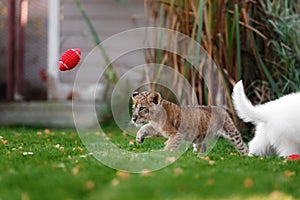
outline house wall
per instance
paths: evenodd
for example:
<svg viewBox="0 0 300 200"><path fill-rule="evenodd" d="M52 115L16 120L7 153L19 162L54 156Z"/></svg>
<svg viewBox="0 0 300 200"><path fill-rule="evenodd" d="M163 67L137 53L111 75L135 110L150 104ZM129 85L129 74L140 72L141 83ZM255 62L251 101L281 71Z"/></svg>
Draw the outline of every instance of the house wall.
<svg viewBox="0 0 300 200"><path fill-rule="evenodd" d="M7 53L7 22L7 17L8 13L7 9L8 5L6 4L9 2L5 1L0 1L0 72L1 70L0 77L0 100L2 100L5 98L6 94L6 83L5 85L6 77L6 73Z"/></svg>
<svg viewBox="0 0 300 200"><path fill-rule="evenodd" d="M28 19L25 29L24 72L23 77L24 81L23 88L23 96L20 100L46 99L45 93L47 86L41 82L39 72L42 68L46 69L50 58L49 55L54 55L54 50L48 49L48 40L52 36L48 34L51 23L49 23L53 13L48 12L49 0L28 0ZM144 0L80 0L93 24L100 39L103 41L114 35L132 28L142 27L146 25L144 14ZM66 49L77 47L81 49L82 53L81 61L79 65L83 63L85 59L89 60L91 70L83 76L82 82L88 84L91 78L99 76L95 71L100 63L87 55L94 49L96 45L93 41L91 33L78 8L74 0L60 0L60 30L59 53L53 60L53 69L57 71L59 57ZM0 73L0 100L4 100L6 91L6 83L7 33L7 1L0 1L0 70L4 73ZM124 56L117 60L114 64L118 68L126 71L126 67L129 67L144 63L144 59L143 52L131 52L130 55ZM122 47L129 46L134 43L135 37L122 40L124 41L113 42L106 49L109 54L118 54L118 50ZM72 87L78 68L66 72L57 72L60 82L68 84ZM21 1L17 1L16 11L18 14L19 2ZM16 60L19 55L15 55Z"/></svg>
<svg viewBox="0 0 300 200"><path fill-rule="evenodd" d="M14 50L13 58L14 62L14 72L13 81L15 86L18 80L21 86L20 91L21 94L15 95L15 100L45 99L45 87L41 83L39 73L39 69L47 67L47 21L48 15L47 10L48 0L33 0L23 1L22 5L20 0L15 1L15 12L14 21L15 33L12 34L14 38ZM7 87L7 79L6 75L8 63L8 31L9 1L0 1L0 80L0 99L1 101L6 99ZM23 34L24 40L23 46L20 37L21 23L24 30ZM22 45L24 48L24 53L19 52ZM20 13L22 13L22 24L20 18ZM18 72L17 68L23 69Z"/></svg>

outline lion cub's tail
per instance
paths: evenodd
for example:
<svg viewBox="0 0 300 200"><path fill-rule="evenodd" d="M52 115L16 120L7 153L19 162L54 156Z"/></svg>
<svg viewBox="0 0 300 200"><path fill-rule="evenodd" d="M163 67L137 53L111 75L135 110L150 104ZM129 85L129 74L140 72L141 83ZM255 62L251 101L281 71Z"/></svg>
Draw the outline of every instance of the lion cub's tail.
<svg viewBox="0 0 300 200"><path fill-rule="evenodd" d="M252 104L246 96L243 88L243 84L242 81L239 81L234 87L232 96L233 104L238 116L245 122L251 122L255 123L264 121L264 117L262 112L261 111L258 107L252 105Z"/></svg>

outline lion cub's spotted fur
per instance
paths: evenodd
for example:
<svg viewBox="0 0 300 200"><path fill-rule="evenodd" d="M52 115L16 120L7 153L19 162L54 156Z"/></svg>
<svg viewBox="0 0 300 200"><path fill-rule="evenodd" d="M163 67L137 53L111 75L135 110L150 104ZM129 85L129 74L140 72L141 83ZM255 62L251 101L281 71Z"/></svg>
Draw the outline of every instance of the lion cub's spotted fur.
<svg viewBox="0 0 300 200"><path fill-rule="evenodd" d="M132 95L133 104L132 111L132 122L138 125L143 125L139 130L136 136L136 143L142 143L145 138L156 136L160 136L168 138L166 145L164 149L168 151L176 150L182 141L187 141L192 142L196 151L200 149L204 138L209 134L216 134L225 138L232 142L232 143L241 154L247 155L248 149L242 139L241 135L235 126L228 113L222 108L211 106L187 106L181 107L168 101L164 100L158 92L149 92L145 91L140 93L136 92Z"/></svg>

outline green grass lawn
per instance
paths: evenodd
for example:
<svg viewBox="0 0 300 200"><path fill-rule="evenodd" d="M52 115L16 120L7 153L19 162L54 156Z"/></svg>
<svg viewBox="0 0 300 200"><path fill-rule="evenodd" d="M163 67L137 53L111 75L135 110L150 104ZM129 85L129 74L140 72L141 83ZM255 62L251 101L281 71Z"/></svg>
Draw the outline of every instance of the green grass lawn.
<svg viewBox="0 0 300 200"><path fill-rule="evenodd" d="M241 157L227 141L220 139L210 154L204 159L198 158L196 154L189 150L172 165L154 172L143 174L131 174L115 170L107 167L91 156L84 146L75 130L54 130L31 128L0 128L0 200L13 199L20 199L24 200L35 199L115 199L224 199L300 199L300 161L286 161L280 158ZM141 150L149 150L153 147L163 146L163 140L155 139L147 139L141 147L131 143L134 138L123 134L109 125L105 128L113 141L123 148Z"/></svg>

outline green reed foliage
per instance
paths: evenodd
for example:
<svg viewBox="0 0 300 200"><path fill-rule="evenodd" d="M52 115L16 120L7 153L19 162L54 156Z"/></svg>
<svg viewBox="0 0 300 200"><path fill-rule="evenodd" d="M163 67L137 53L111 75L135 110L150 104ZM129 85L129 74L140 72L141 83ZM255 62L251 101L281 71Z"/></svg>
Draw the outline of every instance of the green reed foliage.
<svg viewBox="0 0 300 200"><path fill-rule="evenodd" d="M248 88L248 92L252 99L257 102L262 102L272 98L277 98L285 93L299 89L299 75L298 60L300 57L300 41L298 36L299 30L299 15L296 2L287 0L281 1L262 0L260 1L240 1L242 2L219 0L189 0L185 1L173 0L163 0L159 1L149 0L145 2L152 15L147 17L153 20L156 25L171 29L185 34L198 41L211 57L218 67L219 73L222 78L228 104L231 108L230 94L233 86L238 80L243 79L244 83ZM163 62L169 66L176 66L181 73L191 82L197 94L200 103L214 103L214 96L205 94L205 85L202 80L192 76L193 70L188 64L180 62L178 58L174 60L174 56L168 56L168 60L162 55L154 55L155 59L160 58L160 62ZM213 82L215 77L209 77ZM164 12L160 11L163 7ZM169 54L166 52L159 52L162 53Z"/></svg>

